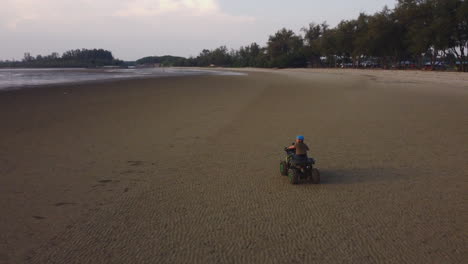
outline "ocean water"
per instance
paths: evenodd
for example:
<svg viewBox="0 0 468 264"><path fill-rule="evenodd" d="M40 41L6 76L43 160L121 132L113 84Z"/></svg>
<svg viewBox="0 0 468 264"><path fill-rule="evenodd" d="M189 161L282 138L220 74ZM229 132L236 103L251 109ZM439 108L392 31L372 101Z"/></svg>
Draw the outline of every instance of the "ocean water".
<svg viewBox="0 0 468 264"><path fill-rule="evenodd" d="M50 84L65 84L105 80L126 79L130 79L146 77L182 76L205 75L245 75L242 73L225 71L198 69L164 68L136 68L132 69L0 69L0 91L15 89L19 89L27 87L37 87Z"/></svg>

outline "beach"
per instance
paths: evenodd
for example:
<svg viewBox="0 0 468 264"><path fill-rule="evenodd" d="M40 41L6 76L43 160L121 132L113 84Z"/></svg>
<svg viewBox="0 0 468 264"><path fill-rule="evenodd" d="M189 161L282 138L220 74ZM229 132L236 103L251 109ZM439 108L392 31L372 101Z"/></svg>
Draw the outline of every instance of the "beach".
<svg viewBox="0 0 468 264"><path fill-rule="evenodd" d="M468 134L468 76L462 73L331 70L267 70L243 69L245 76L179 76L60 85L0 92L0 263L346 263L461 263L468 258L467 244ZM279 161L284 158L283 148L292 142L297 134L303 134L321 173L321 185L306 183L293 185L279 173Z"/></svg>

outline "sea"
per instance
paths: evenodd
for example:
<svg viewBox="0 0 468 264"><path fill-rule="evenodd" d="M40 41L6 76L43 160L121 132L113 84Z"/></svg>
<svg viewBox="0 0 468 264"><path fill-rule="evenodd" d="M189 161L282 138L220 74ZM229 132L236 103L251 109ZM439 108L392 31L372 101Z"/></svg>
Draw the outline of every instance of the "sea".
<svg viewBox="0 0 468 264"><path fill-rule="evenodd" d="M134 79L150 77L184 76L207 75L246 75L243 73L222 70L171 68L164 68L146 68L120 69L78 69L74 68L32 69L0 69L0 91L19 89L29 87L39 87L52 84L68 84L88 82L108 80L129 79Z"/></svg>

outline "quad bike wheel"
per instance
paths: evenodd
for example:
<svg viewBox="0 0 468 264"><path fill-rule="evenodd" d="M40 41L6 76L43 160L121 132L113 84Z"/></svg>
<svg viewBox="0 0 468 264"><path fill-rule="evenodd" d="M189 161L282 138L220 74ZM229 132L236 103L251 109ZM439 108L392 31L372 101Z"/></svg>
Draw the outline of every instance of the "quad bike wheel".
<svg viewBox="0 0 468 264"><path fill-rule="evenodd" d="M299 182L299 176L297 170L293 169L289 169L288 172L288 176L291 184L298 184Z"/></svg>
<svg viewBox="0 0 468 264"><path fill-rule="evenodd" d="M313 168L312 171L311 176L311 180L313 184L319 184L320 182L320 173L318 169L317 168Z"/></svg>
<svg viewBox="0 0 468 264"><path fill-rule="evenodd" d="M286 162L287 161L281 161L280 164L280 172L282 176L287 176L288 174L288 166Z"/></svg>

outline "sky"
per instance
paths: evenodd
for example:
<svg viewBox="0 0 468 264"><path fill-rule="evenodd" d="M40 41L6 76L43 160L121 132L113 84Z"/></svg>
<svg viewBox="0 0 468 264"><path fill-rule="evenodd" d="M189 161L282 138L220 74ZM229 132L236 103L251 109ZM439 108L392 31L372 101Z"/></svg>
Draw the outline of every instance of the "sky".
<svg viewBox="0 0 468 264"><path fill-rule="evenodd" d="M284 27L299 33L300 29L312 22L319 23L326 21L330 26L335 26L342 20L357 18L361 11L370 14L380 11L386 4L390 9L395 6L396 0L211 0L0 0L0 60L22 59L25 52L29 52L33 55L45 55L55 52L62 53L67 50L81 48L102 48L112 51L115 57L125 60L135 60L145 56L177 55L186 57L195 56L203 49L213 49L222 45L236 49L254 42L265 46L269 36Z"/></svg>

